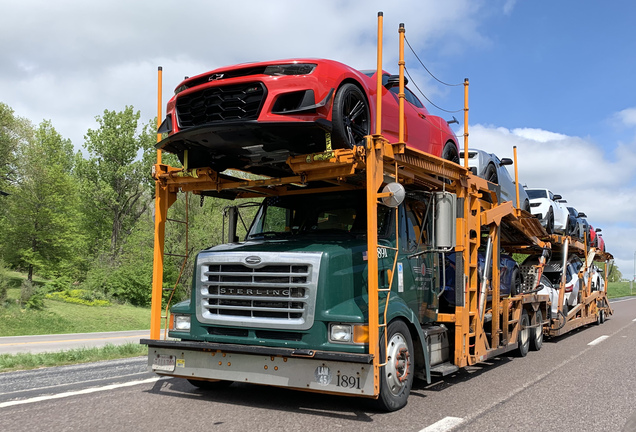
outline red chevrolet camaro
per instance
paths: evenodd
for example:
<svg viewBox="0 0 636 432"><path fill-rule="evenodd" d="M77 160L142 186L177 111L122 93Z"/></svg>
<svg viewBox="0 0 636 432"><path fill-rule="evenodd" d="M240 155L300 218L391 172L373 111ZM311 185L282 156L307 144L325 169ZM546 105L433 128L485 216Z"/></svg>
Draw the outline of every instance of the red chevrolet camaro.
<svg viewBox="0 0 636 432"><path fill-rule="evenodd" d="M364 137L375 132L376 84L375 71L359 71L336 61L320 59L297 59L244 64L221 68L188 78L179 84L167 106L166 118L159 129L159 133L167 133L167 137L157 144L158 148L177 154L183 163L184 150L188 150L188 166L192 168L210 166L218 170L228 168L263 167L262 172L269 173L284 168L284 162L289 155L326 151L327 133L331 135L332 148L350 148L364 143ZM453 161L459 162L456 138L445 120L430 114L415 95L406 88L405 93L405 142L409 147ZM398 77L383 73L382 134L391 142L398 142Z"/></svg>

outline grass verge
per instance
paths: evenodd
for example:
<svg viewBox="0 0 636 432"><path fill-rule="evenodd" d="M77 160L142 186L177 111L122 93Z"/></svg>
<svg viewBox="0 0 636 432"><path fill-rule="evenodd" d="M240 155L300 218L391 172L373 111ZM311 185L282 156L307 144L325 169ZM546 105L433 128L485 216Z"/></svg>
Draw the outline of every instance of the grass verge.
<svg viewBox="0 0 636 432"><path fill-rule="evenodd" d="M630 282L608 282L608 288L607 292L608 294L608 298L615 298L631 296L633 295L632 291L630 287ZM636 291L636 286L634 286L634 290Z"/></svg>
<svg viewBox="0 0 636 432"><path fill-rule="evenodd" d="M114 331L139 330L150 328L150 309L126 305L115 305L104 307L94 307L45 299L44 304L44 310L34 310L22 309L14 304L0 309L0 336L15 336L49 334L84 333Z"/></svg>
<svg viewBox="0 0 636 432"><path fill-rule="evenodd" d="M4 372L35 369L43 367L59 366L100 361L143 356L147 356L148 349L147 346L134 343L119 345L114 345L110 344L100 348L83 348L57 352L52 352L33 354L29 353L11 354L6 354L0 355L0 373Z"/></svg>

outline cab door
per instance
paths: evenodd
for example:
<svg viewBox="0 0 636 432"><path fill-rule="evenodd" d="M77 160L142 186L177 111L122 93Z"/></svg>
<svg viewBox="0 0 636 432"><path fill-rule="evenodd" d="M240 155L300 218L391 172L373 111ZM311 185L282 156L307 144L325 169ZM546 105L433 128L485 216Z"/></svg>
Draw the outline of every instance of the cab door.
<svg viewBox="0 0 636 432"><path fill-rule="evenodd" d="M433 219L426 217L427 206L424 202L416 200L406 200L400 211L400 249L402 268L402 274L403 284L399 283L400 271L398 267L398 291L406 303L419 317L421 323L437 320L438 299L437 295L439 280L438 282L439 255L431 251L429 240L429 235L432 224L426 223Z"/></svg>

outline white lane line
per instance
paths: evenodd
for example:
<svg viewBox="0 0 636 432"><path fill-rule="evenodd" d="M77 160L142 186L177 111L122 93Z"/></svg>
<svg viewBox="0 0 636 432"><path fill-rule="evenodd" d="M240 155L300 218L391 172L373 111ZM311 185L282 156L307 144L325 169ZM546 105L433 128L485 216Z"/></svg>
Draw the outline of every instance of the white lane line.
<svg viewBox="0 0 636 432"><path fill-rule="evenodd" d="M604 336L599 337L586 345L591 346L593 346L598 344L606 339L610 338L609 337L608 335L604 335Z"/></svg>
<svg viewBox="0 0 636 432"><path fill-rule="evenodd" d="M419 431L420 432L442 432L449 431L460 424L465 420L457 417L445 417L445 418Z"/></svg>
<svg viewBox="0 0 636 432"><path fill-rule="evenodd" d="M80 384L84 385L109 379L119 379L132 377L144 374L148 372L138 372L136 373L114 376L106 378L102 378L80 381L82 382L72 383L73 382L59 384L48 386L43 386L36 389L24 389L6 392L0 392L0 396L4 396L16 393L21 393L30 390L48 390L53 389L57 387L63 387L75 384Z"/></svg>
<svg viewBox="0 0 636 432"><path fill-rule="evenodd" d="M632 320L632 322L636 322L636 318Z"/></svg>
<svg viewBox="0 0 636 432"><path fill-rule="evenodd" d="M0 408L43 401L47 400L63 398L78 395L88 394L96 392L112 390L117 388L126 387L158 381L161 377L154 377L149 379L118 384L114 384L101 387L92 388L50 395L41 396L28 399L11 401L0 403Z"/></svg>
<svg viewBox="0 0 636 432"><path fill-rule="evenodd" d="M613 300L609 301L613 304L614 303L620 303L622 302L636 300L636 297L631 297L633 298L629 298L620 300Z"/></svg>

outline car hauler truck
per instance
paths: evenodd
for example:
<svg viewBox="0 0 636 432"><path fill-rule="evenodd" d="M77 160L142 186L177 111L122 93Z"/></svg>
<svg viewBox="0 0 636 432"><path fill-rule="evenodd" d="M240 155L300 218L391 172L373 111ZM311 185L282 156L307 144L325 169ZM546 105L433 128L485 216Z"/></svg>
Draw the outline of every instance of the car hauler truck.
<svg viewBox="0 0 636 432"><path fill-rule="evenodd" d="M530 349L540 350L544 334L558 321L550 315L550 295L539 295L534 281L506 296L500 296L500 251L540 255L538 264L525 269L539 280L551 246L550 238L535 217L498 200L497 186L474 175L465 167L406 147L403 142L389 143L378 132L367 137L365 146L288 157L288 176L242 179L210 168L175 168L159 163L152 168L157 187L153 313L150 338L141 341L149 347L148 367L159 375L184 378L201 388L216 388L239 382L278 386L301 390L374 399L382 410L397 410L405 405L415 376L430 382L432 374L444 375L514 350L524 357ZM230 207L228 242L200 252L196 257L191 299L171 307L170 340L160 340L158 311L161 307L163 240L167 211L179 191L226 198L262 198L262 203L243 242L236 239L236 206ZM381 48L377 68L381 72Z"/></svg>

